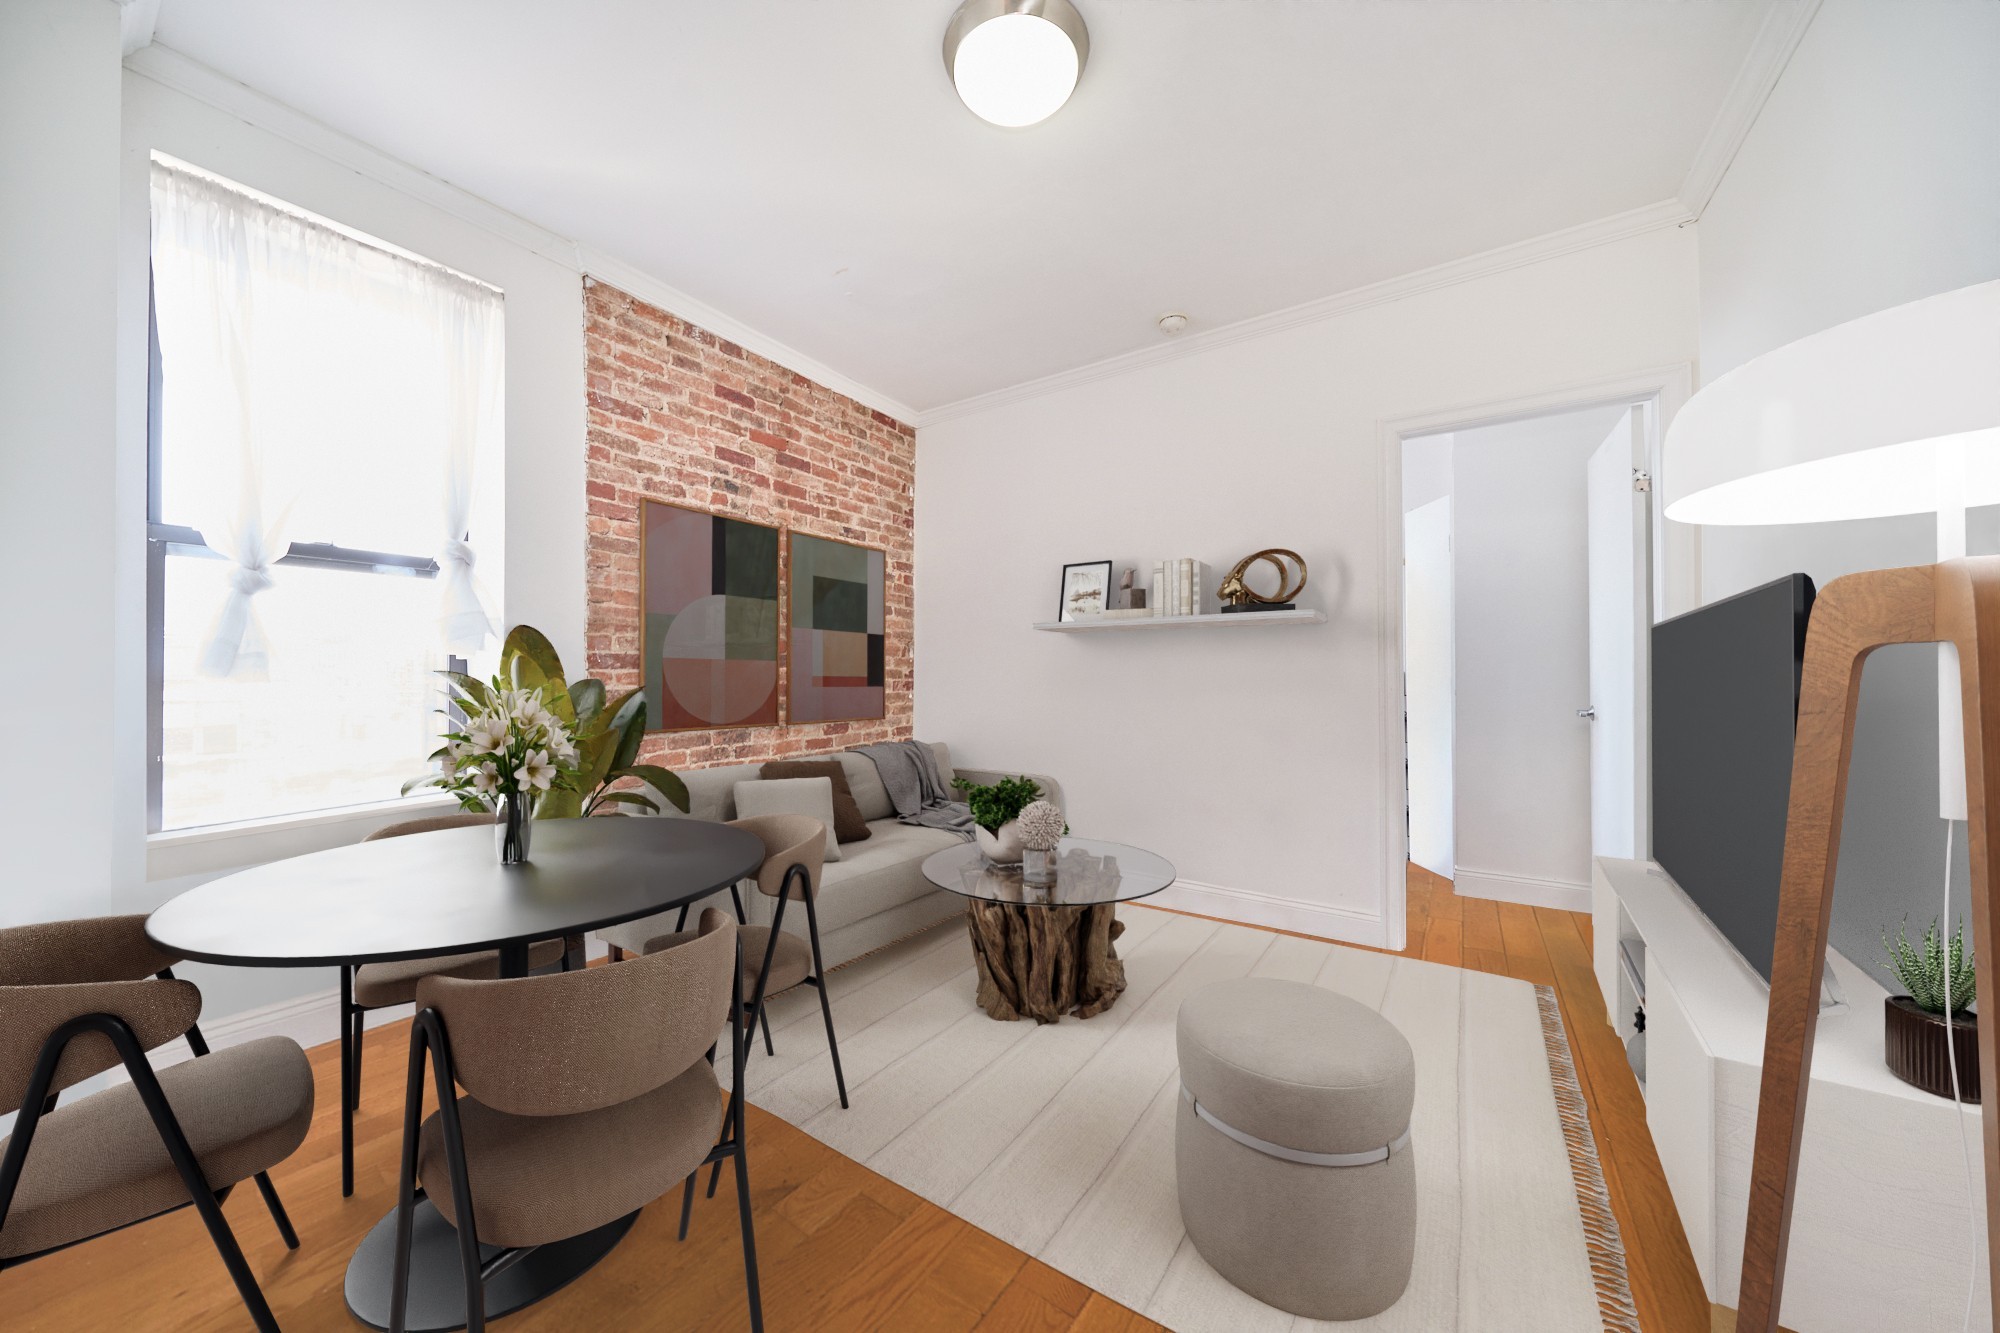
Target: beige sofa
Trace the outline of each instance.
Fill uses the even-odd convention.
[[[871,831],[870,839],[841,845],[841,860],[825,863],[817,906],[824,963],[831,968],[899,938],[962,913],[961,898],[931,885],[920,872],[923,859],[962,841],[954,832],[900,824],[873,761],[860,753],[844,752],[825,756],[794,756],[801,759],[833,758],[841,761],[850,788]],[[690,817],[720,821],[736,818],[734,785],[759,779],[761,764],[749,764],[680,772],[690,792]],[[673,928],[677,912],[643,919],[597,932],[598,939],[631,952]],[[953,769],[948,746],[933,744],[941,774],[948,786],[955,775],[977,784],[992,784],[1002,775],[999,771]],[[769,924],[772,903],[746,883],[740,892],[751,924]],[[1060,787],[1050,776],[1028,773],[1051,801],[1064,804]],[[806,934],[805,913],[787,912],[784,928]]]

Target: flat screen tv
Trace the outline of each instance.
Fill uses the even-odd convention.
[[[1808,575],[1795,574],[1655,625],[1651,635],[1652,855],[1754,969],[1768,981],[1773,954],[1804,641],[1816,589]]]

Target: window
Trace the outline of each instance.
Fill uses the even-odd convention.
[[[152,163],[153,330],[148,511],[150,826],[155,832],[391,800],[434,748],[441,724],[434,670],[488,652],[494,635],[474,569],[473,532],[483,533],[481,553],[497,555],[498,487],[474,488],[478,473],[499,474],[501,432],[502,302],[497,289],[165,158]]]

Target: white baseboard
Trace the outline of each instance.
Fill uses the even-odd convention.
[[[1584,913],[1592,911],[1591,891],[1588,884],[1454,867],[1453,885],[1456,895]]]
[[[1379,948],[1388,948],[1387,932],[1381,915],[1182,879],[1164,891],[1139,901],[1140,905],[1150,905]]]

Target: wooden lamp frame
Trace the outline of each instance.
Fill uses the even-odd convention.
[[[1738,1310],[1738,1332],[1777,1329],[1829,926],[1831,904],[1861,673],[1866,656],[1884,645],[1941,642],[1957,646],[1962,686],[1974,949],[1982,963],[1992,957],[1996,907],[1993,852],[2000,834],[2000,556],[1853,574],[1835,580],[1819,593],[1809,622],[1803,668]],[[1988,1092],[1982,1110],[1989,1273],[1993,1289],[2000,1293],[2000,1255],[1991,1242],[2000,1236],[2000,1096]],[[1977,1039],[1984,1087],[2000,1086],[2000,1022],[1981,1022]],[[1991,966],[1978,969],[1977,998],[1982,1013],[2000,1015]]]

